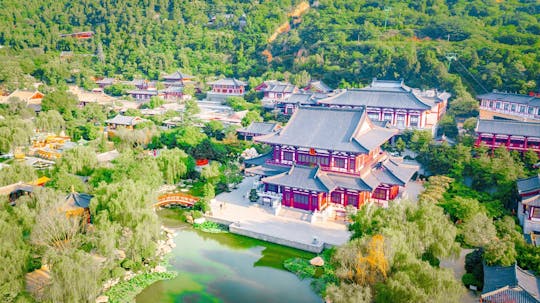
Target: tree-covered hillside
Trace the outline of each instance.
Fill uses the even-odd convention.
[[[273,77],[288,77],[287,72],[298,74],[304,71],[333,85],[347,86],[367,83],[372,77],[387,78],[404,78],[410,85],[419,87],[436,86],[468,97],[464,90],[474,93],[495,89],[525,93],[537,89],[540,81],[540,22],[540,4],[534,0],[478,0],[368,1],[328,0],[310,1],[311,8],[302,17],[293,19],[287,15],[301,0],[253,1],[185,1],[146,0],[54,1],[3,0],[0,12],[0,48],[0,84],[10,89],[26,85],[26,72],[49,84],[63,83],[66,79],[84,84],[92,75],[121,76],[128,79],[138,75],[156,79],[163,72],[169,72],[178,68],[203,77],[222,74],[244,78],[258,77],[269,71]],[[292,29],[269,44],[268,39],[280,25],[289,20]],[[61,38],[59,34],[93,30],[94,36],[90,39]],[[60,58],[60,51],[74,51],[73,56]]]

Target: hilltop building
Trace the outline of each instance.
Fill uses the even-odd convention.
[[[535,233],[540,235],[540,174],[529,178],[517,179],[517,185],[518,193],[520,197],[520,201],[518,203],[518,218],[523,228],[524,234]]]
[[[525,122],[510,120],[487,120],[479,119],[476,128],[476,137],[475,146],[485,145],[493,151],[494,149],[502,146],[507,148],[509,151],[516,150],[514,151],[524,152],[530,149],[537,152],[540,156],[540,123]]]
[[[245,89],[248,83],[232,78],[226,78],[222,79],[208,83],[212,88],[207,94],[207,99],[212,100],[224,100],[228,97],[235,96],[243,96],[245,93]]]
[[[528,95],[507,93],[494,91],[495,92],[479,95],[476,97],[480,102],[480,119],[495,119],[497,118],[508,119],[523,121],[540,121],[540,97],[537,95]]]
[[[438,92],[436,89],[423,91],[406,86],[403,80],[399,81],[380,80],[374,79],[369,86],[359,89],[350,89],[339,92],[327,98],[318,101],[318,104],[328,107],[351,108],[365,107],[370,120],[387,121],[393,126],[399,129],[413,128],[414,129],[430,129],[434,130],[445,112],[450,94],[445,92]]]
[[[170,74],[163,77],[164,82],[163,83],[167,88],[173,86],[182,87],[189,83],[193,83],[193,79],[196,77],[180,72],[181,71],[177,71],[171,74]]]
[[[388,201],[397,198],[400,191],[417,171],[418,167],[401,163],[400,159],[389,158],[379,147],[396,134],[398,130],[379,127],[372,122],[364,109],[345,109],[314,107],[300,107],[292,116],[287,125],[279,131],[254,138],[254,141],[271,145],[273,150],[269,154],[246,161],[247,166],[251,163],[259,165],[246,169],[246,172],[263,176],[259,196],[275,204],[312,211],[320,211],[332,205],[339,207],[351,205],[357,208],[369,201],[373,200],[387,206]]]

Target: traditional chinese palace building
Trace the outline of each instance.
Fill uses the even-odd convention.
[[[253,137],[265,135],[278,131],[281,128],[279,124],[275,123],[263,122],[254,122],[245,128],[241,128],[237,130],[238,137],[245,140],[251,140]]]
[[[164,82],[162,83],[166,86],[164,87],[177,86],[185,86],[186,84],[193,83],[194,78],[195,77],[178,71],[174,73],[163,77]]]
[[[254,89],[257,91],[263,92],[263,99],[261,100],[263,105],[268,108],[273,108],[278,104],[288,99],[294,93],[298,92],[298,88],[292,84],[283,82],[275,81],[266,81]]]
[[[403,81],[391,81],[374,79],[369,86],[359,89],[351,89],[339,92],[332,96],[318,101],[318,104],[328,107],[353,108],[365,107],[368,115],[372,120],[387,121],[392,125],[400,129],[410,128],[429,129],[433,129],[437,124],[446,110],[448,99],[451,94],[444,92],[439,92],[435,89],[423,91],[406,86]]]
[[[208,83],[212,88],[207,94],[207,99],[212,100],[222,100],[228,97],[233,96],[243,96],[245,93],[245,88],[248,84],[244,82],[233,78],[225,78],[227,79],[222,79]]]
[[[495,92],[480,95],[476,97],[480,102],[480,119],[492,119],[497,118],[510,119],[524,121],[531,121],[540,120],[540,97],[536,95],[531,96],[527,95],[498,92],[494,91]]]
[[[492,150],[498,147],[505,147],[509,150],[515,150],[520,152],[524,152],[530,149],[537,152],[540,156],[540,123],[525,122],[510,120],[487,120],[479,119],[476,128],[476,139],[475,146],[485,145]]]
[[[532,177],[523,179],[517,179],[517,185],[518,193],[520,196],[520,200],[518,204],[518,217],[523,227],[523,232],[526,234],[533,232],[540,233],[540,174]]]
[[[419,167],[401,163],[398,159],[391,159],[379,147],[396,134],[397,130],[383,128],[373,124],[364,109],[341,109],[317,107],[300,107],[292,116],[287,125],[278,132],[254,138],[255,141],[271,145],[273,150],[264,162],[259,160],[260,165],[247,169],[248,172],[262,175],[262,197],[272,197],[281,201],[282,205],[311,211],[322,210],[332,204],[359,207],[370,200],[388,201],[397,197],[400,187],[404,187]]]

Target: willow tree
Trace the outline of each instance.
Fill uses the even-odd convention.
[[[37,179],[37,175],[34,168],[21,162],[16,161],[12,164],[4,169],[0,170],[0,186],[8,185],[11,184],[22,181],[23,182],[29,182],[33,181]]]
[[[69,173],[87,176],[91,174],[93,170],[97,167],[98,163],[96,153],[92,148],[84,146],[77,146],[64,152],[60,160],[57,165],[58,170],[62,170]]]
[[[183,151],[179,149],[175,148],[170,150],[162,150],[156,160],[158,164],[160,170],[166,183],[170,184],[174,184],[179,182],[181,178],[185,176],[188,171],[188,167],[190,160],[188,155]]]
[[[44,131],[55,133],[57,134],[65,128],[65,122],[62,116],[58,111],[54,110],[50,110],[41,113],[36,120],[36,126],[39,130]]]

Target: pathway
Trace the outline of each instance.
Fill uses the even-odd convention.
[[[236,190],[229,193],[222,193],[211,201],[212,217],[222,220],[234,222],[236,226],[241,226],[241,228],[273,237],[303,244],[312,244],[315,236],[320,241],[333,245],[340,245],[346,243],[351,236],[344,224],[332,222],[318,223],[312,224],[306,221],[308,215],[304,212],[283,208],[279,216],[274,216],[272,208],[255,203],[251,203],[247,198],[255,177],[246,177]]]

